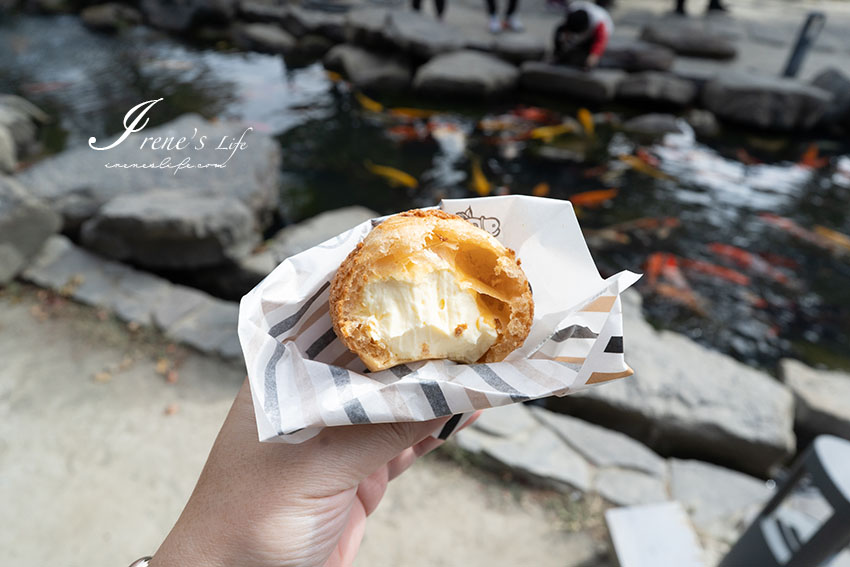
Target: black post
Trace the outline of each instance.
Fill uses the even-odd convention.
[[[808,51],[821,32],[825,24],[826,17],[824,13],[820,12],[810,12],[798,36],[793,49],[783,72],[783,77],[795,77],[799,70]]]

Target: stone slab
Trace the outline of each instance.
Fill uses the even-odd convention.
[[[818,370],[792,359],[782,359],[780,363],[780,375],[785,384],[793,391],[796,399],[796,427],[810,436],[822,434],[831,434],[850,440],[850,373],[836,371]]]
[[[0,174],[0,285],[8,283],[25,267],[50,236],[58,231],[61,225],[61,218],[47,205],[31,195],[30,191],[14,179]]]
[[[615,69],[598,69],[590,71],[585,71],[561,65],[532,61],[522,64],[520,71],[520,85],[526,90],[566,96],[572,98],[594,102],[604,102],[612,100],[616,93],[617,88],[625,76],[625,72]]]
[[[605,517],[620,567],[658,567],[662,566],[691,567],[709,567],[703,560],[701,546],[681,504],[677,502],[611,509],[606,512]]]
[[[418,69],[413,81],[414,90],[423,94],[445,98],[455,97],[472,98],[481,98],[496,97],[511,92],[516,88],[519,77],[519,70],[513,65],[486,53],[470,50],[463,50],[436,56]]]
[[[660,479],[643,473],[632,470],[612,468],[606,468],[597,472],[594,481],[594,489],[601,497],[618,506],[627,506],[663,502],[669,500],[666,484]]]

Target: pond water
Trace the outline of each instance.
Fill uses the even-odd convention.
[[[0,92],[18,93],[49,111],[57,120],[43,131],[47,153],[120,131],[124,113],[140,101],[163,97],[151,122],[164,123],[188,111],[210,118],[237,118],[278,138],[284,151],[281,223],[295,222],[325,210],[358,203],[384,213],[433,204],[442,197],[465,197],[477,194],[533,194],[573,200],[602,274],[628,269],[647,273],[640,283],[646,315],[659,327],[675,330],[749,363],[772,370],[779,358],[790,355],[815,365],[849,368],[847,346],[850,333],[850,239],[847,203],[850,196],[850,147],[828,140],[791,138],[726,129],[722,136],[699,140],[687,126],[681,134],[650,138],[625,134],[618,124],[635,110],[592,108],[593,133],[575,117],[584,111],[549,99],[524,98],[495,104],[449,105],[405,99],[363,99],[316,64],[290,69],[280,57],[229,50],[226,45],[187,45],[145,27],[114,37],[90,33],[73,16],[41,17],[20,16],[0,22]],[[373,166],[388,166],[413,177],[417,187],[400,172],[383,173]]]

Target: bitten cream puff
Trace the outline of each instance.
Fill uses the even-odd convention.
[[[412,210],[390,217],[374,228],[341,265],[330,287],[330,312],[335,332],[349,349],[358,355],[370,370],[379,371],[404,363],[428,359],[447,359],[463,363],[500,361],[524,342],[531,328],[534,306],[529,283],[513,251],[505,247],[488,233],[458,216],[436,210]]]

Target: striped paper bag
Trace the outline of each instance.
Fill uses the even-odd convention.
[[[247,366],[261,440],[299,443],[316,435],[322,428],[354,424],[428,420],[447,415],[455,416],[436,435],[446,438],[472,411],[554,395],[562,396],[589,386],[633,374],[623,357],[623,331],[620,293],[635,282],[640,275],[625,271],[604,280],[598,273],[569,202],[526,196],[507,196],[442,201],[439,208],[461,216],[492,234],[506,246],[515,250],[534,292],[535,318],[525,344],[499,363],[460,364],[444,360],[421,361],[373,373],[339,341],[332,328],[328,303],[330,282],[341,262],[381,219],[371,220],[286,260],[241,300],[238,331]]]

